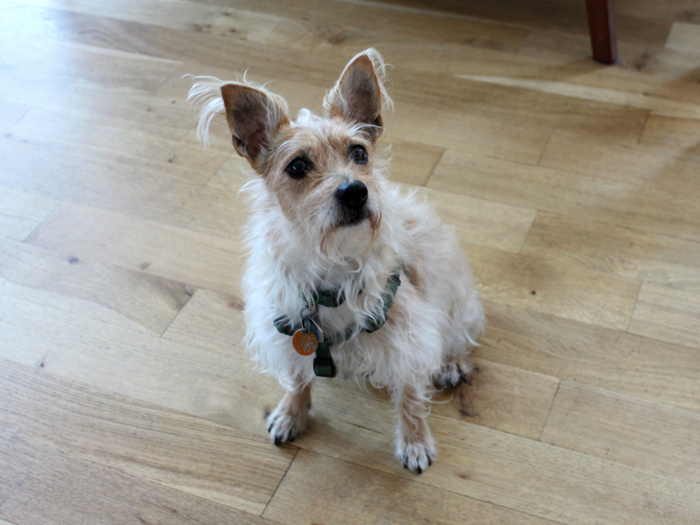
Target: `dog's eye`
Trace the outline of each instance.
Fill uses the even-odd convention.
[[[302,179],[306,175],[309,170],[309,163],[304,159],[300,157],[297,157],[288,164],[286,168],[286,173],[294,179]]]
[[[350,149],[350,156],[355,163],[359,164],[363,164],[367,163],[368,159],[368,155],[364,147],[360,145],[353,145]]]

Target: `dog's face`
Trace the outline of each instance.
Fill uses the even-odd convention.
[[[375,164],[375,143],[382,131],[381,111],[383,88],[375,70],[373,59],[366,53],[357,56],[348,64],[340,79],[324,100],[325,114],[322,118],[302,109],[296,121],[289,121],[285,100],[265,90],[242,84],[227,84],[221,88],[235,149],[250,162],[274,197],[275,204],[295,228],[294,235],[302,235],[307,243],[316,244],[324,253],[333,248],[357,254],[368,249],[381,222],[381,186]]]

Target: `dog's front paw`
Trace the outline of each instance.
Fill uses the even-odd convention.
[[[442,367],[436,380],[437,384],[442,388],[455,388],[462,382],[469,384],[469,373],[473,370],[473,366],[469,358],[465,357],[458,358],[453,358]]]
[[[402,462],[404,467],[420,474],[428,468],[436,457],[435,445],[418,442],[399,444],[397,451],[397,456]]]
[[[305,430],[307,420],[306,415],[296,414],[292,413],[288,408],[280,405],[270,414],[267,417],[268,430],[275,445],[280,445],[287,442],[293,442],[295,438]]]

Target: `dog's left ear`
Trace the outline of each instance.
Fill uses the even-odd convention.
[[[381,56],[375,49],[371,48],[354,57],[346,67],[337,83],[324,99],[324,107],[329,117],[339,117],[353,123],[364,125],[363,130],[373,142],[380,136],[383,130],[381,111],[383,101],[391,103],[383,84],[385,66]]]

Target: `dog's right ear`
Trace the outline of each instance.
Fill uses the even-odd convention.
[[[216,77],[193,77],[194,82],[187,98],[200,107],[197,135],[203,145],[208,146],[210,125],[216,115],[225,113],[236,151],[242,156],[247,158],[254,169],[260,174],[264,174],[267,162],[276,138],[284,127],[290,125],[287,105],[284,99],[251,82],[243,81],[221,81]]]
[[[289,126],[290,122],[287,113],[287,106],[284,100],[280,97],[264,90],[254,88],[243,84],[233,83],[221,86],[221,93],[224,104],[227,121],[231,132],[234,147],[239,154],[247,158],[252,166],[260,173],[264,172],[265,162],[269,156],[271,145],[282,127]]]

